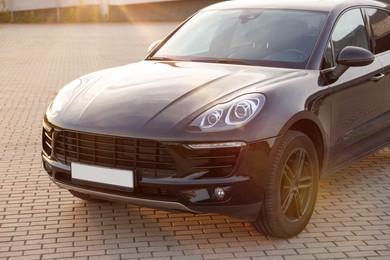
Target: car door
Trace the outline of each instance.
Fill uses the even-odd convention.
[[[384,74],[385,80],[383,110],[382,120],[384,125],[383,133],[384,137],[384,145],[386,142],[390,142],[390,94],[390,15],[389,10],[370,8],[366,8],[365,12],[367,15],[370,25],[371,32],[373,36],[373,45],[374,53],[379,61],[380,61],[384,68]]]
[[[330,86],[331,92],[332,112],[331,149],[329,165],[332,168],[348,162],[362,155],[380,143],[375,133],[381,132],[383,126],[379,119],[382,113],[384,81],[381,77],[383,70],[382,66],[378,59],[375,59],[373,63],[367,66],[361,67],[351,67],[335,82]],[[329,45],[325,55],[327,60],[333,65],[339,52],[346,46],[356,46],[371,50],[371,45],[368,39],[365,20],[364,21],[361,9],[356,8],[344,12],[339,18],[335,25],[331,35]]]

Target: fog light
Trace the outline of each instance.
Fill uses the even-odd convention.
[[[214,196],[216,200],[223,200],[225,197],[225,192],[223,188],[219,187],[218,187],[214,189]]]

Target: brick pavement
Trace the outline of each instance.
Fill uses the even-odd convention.
[[[312,219],[305,231],[295,238],[286,240],[266,237],[256,231],[247,223],[220,215],[210,214],[195,215],[186,213],[175,214],[116,203],[86,203],[73,197],[66,191],[58,188],[50,182],[41,166],[40,152],[41,120],[46,108],[61,86],[80,75],[100,69],[142,59],[146,52],[147,45],[173,29],[175,24],[154,24],[132,25],[124,24],[86,25],[0,25],[0,259],[146,259],[150,258],[167,259],[323,259],[349,258],[354,259],[390,259],[390,150],[386,149],[322,181],[317,205]]]

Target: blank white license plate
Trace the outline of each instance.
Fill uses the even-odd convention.
[[[123,170],[107,168],[80,164],[78,163],[71,163],[71,172],[72,178],[80,180],[88,181],[98,183],[111,185],[115,185],[130,188],[134,188],[134,175],[133,171],[129,170]]]

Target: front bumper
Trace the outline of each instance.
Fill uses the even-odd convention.
[[[266,173],[269,162],[270,144],[274,140],[267,140],[246,145],[237,158],[237,164],[232,168],[232,172],[226,176],[210,177],[206,174],[200,178],[196,178],[196,174],[186,174],[160,178],[135,170],[135,187],[131,190],[126,190],[119,187],[107,185],[98,185],[88,182],[81,182],[72,178],[70,165],[56,158],[54,151],[49,154],[45,148],[42,153],[43,165],[53,182],[62,188],[88,194],[96,198],[113,201],[119,201],[132,204],[171,211],[185,211],[195,213],[216,213],[251,221],[256,219],[264,198],[263,191]],[[215,188],[222,188],[225,192],[224,198],[217,198],[214,194]],[[175,160],[177,164],[183,165],[182,160]],[[57,147],[52,140],[53,151]],[[49,131],[46,125],[43,132]],[[187,167],[181,166],[181,171]]]

